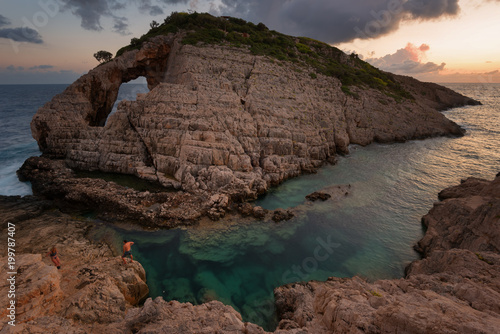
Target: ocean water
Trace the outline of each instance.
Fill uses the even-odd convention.
[[[63,84],[59,85],[0,85],[0,195],[18,195],[23,196],[32,194],[30,183],[22,183],[17,179],[16,172],[22,165],[26,159],[32,156],[39,156],[41,153],[35,140],[31,137],[30,123],[32,118],[38,109],[51,100],[53,96],[62,92],[68,85]],[[118,98],[113,108],[112,113],[116,111],[118,102],[124,99],[135,100],[138,93],[144,93],[149,91],[145,83],[136,83],[132,84],[125,84],[120,87]]]
[[[252,321],[272,330],[276,324],[273,295],[273,288],[287,283],[314,279],[324,280],[331,276],[347,277],[358,275],[369,280],[403,277],[405,265],[418,258],[412,247],[424,235],[420,221],[437,199],[437,193],[443,188],[458,184],[460,180],[472,176],[492,179],[500,169],[500,84],[447,84],[448,87],[482,102],[482,106],[469,106],[445,111],[446,116],[463,126],[467,131],[466,136],[459,138],[438,138],[394,144],[374,144],[366,147],[350,146],[350,155],[339,158],[338,164],[326,166],[314,174],[302,176],[283,183],[258,200],[257,204],[269,209],[296,207],[298,214],[292,220],[276,224],[247,219],[238,219],[228,222],[203,222],[200,226],[170,230],[145,231],[129,226],[118,227],[102,223],[94,232],[94,237],[110,240],[120,252],[122,238],[134,241],[134,258],[140,261],[146,269],[150,295],[196,304],[215,299],[232,306],[241,313],[245,321]],[[10,134],[1,133],[1,194],[21,194],[30,187],[15,180],[15,170],[29,154],[38,154],[35,143],[29,140],[29,127],[21,122],[28,122],[35,111],[23,106],[23,94],[15,105],[13,98],[1,101],[10,101],[10,118],[21,117],[9,123]],[[304,196],[327,186],[350,184],[349,194],[335,201],[317,202],[306,202]],[[131,98],[139,88],[123,86],[119,96]],[[13,155],[15,145],[32,147],[23,154]],[[5,94],[6,87],[0,86],[0,100]],[[46,90],[46,102],[51,98]]]

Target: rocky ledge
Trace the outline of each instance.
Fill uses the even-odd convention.
[[[401,96],[384,88],[376,89],[364,84],[347,86],[337,77],[325,75],[309,65],[253,54],[249,48],[227,45],[183,44],[186,32],[155,36],[144,42],[139,49],[130,50],[90,71],[38,110],[31,123],[32,132],[45,158],[63,161],[64,167],[57,162],[52,167],[133,175],[182,192],[165,214],[163,205],[170,196],[164,195],[149,199],[150,195],[127,193],[132,202],[149,202],[155,212],[161,206],[162,213],[149,216],[155,225],[173,225],[190,221],[206,213],[215,218],[221,217],[231,203],[255,198],[275,185],[289,178],[313,171],[326,162],[334,162],[337,154],[346,154],[350,144],[366,145],[373,142],[391,142],[447,135],[461,136],[464,130],[438,112],[447,108],[480,103],[439,85],[420,82],[414,79],[381,72],[358,60],[328,46],[328,61],[354,73],[367,75],[367,69],[385,77],[388,83],[377,77],[379,83],[396,87]],[[51,194],[74,204],[82,198],[82,188],[91,186],[86,180],[83,184],[64,171],[65,181],[50,179],[50,175],[62,175],[59,169],[51,174],[38,166],[50,164],[40,158],[32,158],[26,165],[21,177],[37,185],[34,189],[35,194]],[[121,84],[141,76],[147,79],[150,92],[138,96],[136,101],[122,101],[115,114],[110,114]],[[186,217],[178,217],[175,210],[188,212]],[[107,200],[97,193],[95,202]],[[312,50],[320,44],[315,42],[309,46]],[[95,183],[94,188],[108,187]],[[190,203],[188,211],[183,203]],[[133,204],[127,211],[135,211]],[[291,45],[302,45],[298,41]]]
[[[275,289],[275,300],[280,322],[275,334],[327,333],[498,333],[500,324],[500,175],[492,181],[471,178],[440,193],[443,201],[436,203],[422,221],[427,233],[417,246],[424,257],[408,266],[406,278],[371,282],[358,278],[331,278],[325,282],[314,281],[290,284]],[[53,209],[51,203],[36,198],[0,197],[0,213],[2,217],[2,234],[7,235],[7,221],[16,225],[16,263],[18,269],[16,292],[17,311],[15,328],[3,322],[0,333],[223,333],[267,333],[255,324],[242,321],[241,316],[231,307],[215,301],[200,305],[164,300],[160,297],[146,300],[143,306],[136,306],[148,295],[144,271],[139,263],[120,265],[121,261],[106,244],[89,241],[85,234],[90,225]],[[43,256],[53,244],[60,250],[63,267],[59,271]],[[1,302],[6,305],[9,286],[4,282],[0,287]],[[5,255],[6,245],[1,243],[0,249]]]

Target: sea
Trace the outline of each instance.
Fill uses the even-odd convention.
[[[358,276],[370,281],[403,277],[405,268],[410,262],[419,258],[413,247],[424,234],[420,219],[431,209],[439,191],[469,177],[493,179],[500,170],[500,84],[469,84],[443,84],[460,93],[483,102],[481,106],[467,106],[444,111],[445,115],[466,129],[466,136],[458,138],[445,137],[391,144],[374,144],[364,147],[352,145],[348,155],[339,157],[338,162],[321,168],[317,173],[298,177],[285,182],[257,200],[256,204],[270,210],[278,208],[295,208],[297,215],[289,221],[278,223],[246,219],[233,219],[223,222],[204,222],[198,226],[165,230],[146,231],[133,226],[116,225],[86,217],[97,225],[92,238],[111,241],[119,254],[122,239],[133,240],[133,256],[145,267],[151,296],[197,304],[215,299],[232,306],[242,314],[244,320],[256,323],[269,330],[273,329],[277,321],[274,306],[273,289],[284,284],[312,280],[326,280],[329,276],[346,277]],[[31,184],[18,181],[16,171],[29,156],[41,155],[31,135],[30,122],[37,109],[64,89],[67,85],[0,85],[1,132],[0,137],[0,195],[31,195]],[[305,195],[336,185],[350,185],[348,196],[324,202],[307,202]],[[118,99],[134,100],[137,93],[149,91],[144,84],[123,84]]]

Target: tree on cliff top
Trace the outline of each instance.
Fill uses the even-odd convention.
[[[95,53],[94,56],[100,63],[104,63],[110,61],[113,57],[112,53],[102,50]]]

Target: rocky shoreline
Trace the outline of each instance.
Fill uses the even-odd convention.
[[[306,282],[289,284],[275,289],[275,299],[280,321],[276,333],[496,333],[500,325],[500,175],[492,181],[469,178],[457,186],[443,190],[440,194],[442,201],[435,204],[422,221],[427,230],[424,238],[416,245],[423,257],[409,265],[405,278],[368,282],[360,278],[331,278],[325,282]],[[15,328],[3,322],[0,333],[164,333],[266,333],[260,326],[242,321],[241,316],[231,307],[215,301],[200,305],[164,300],[160,297],[146,300],[143,306],[137,306],[148,294],[144,270],[139,263],[122,265],[121,260],[106,243],[94,243],[87,238],[88,223],[54,208],[53,202],[34,197],[0,197],[0,213],[2,217],[2,234],[7,235],[7,221],[16,225],[16,264],[18,269],[16,292],[17,311]],[[63,266],[59,272],[44,255],[53,244],[60,250]],[[1,303],[6,305],[8,284],[3,282],[0,293]],[[4,255],[6,245],[2,244],[0,248]],[[7,319],[5,308],[1,317]]]
[[[465,132],[457,124],[445,118],[439,111],[454,107],[481,103],[441,86],[387,73],[377,72],[406,94],[402,97],[389,90],[377,89],[366,85],[346,87],[338,77],[316,73],[315,67],[253,54],[248,48],[225,45],[183,45],[184,32],[149,38],[139,49],[131,50],[90,71],[38,110],[31,123],[32,133],[44,155],[28,159],[19,172],[20,179],[32,182],[34,194],[59,201],[63,206],[79,206],[96,208],[106,218],[114,212],[122,212],[113,219],[129,218],[147,226],[172,227],[191,224],[202,216],[218,219],[240,203],[251,200],[287,179],[315,171],[324,164],[335,162],[337,155],[348,153],[349,144],[367,145],[373,142],[396,142],[440,136],[461,136]],[[95,171],[133,175],[178,192],[151,193],[120,189],[96,180],[77,178],[72,170]],[[119,104],[116,113],[109,115],[121,85],[140,76],[146,77],[151,92],[137,96],[137,101],[124,101]],[[367,74],[368,64],[361,64],[339,51],[328,59],[340,67]],[[117,194],[111,199],[109,193]]]

